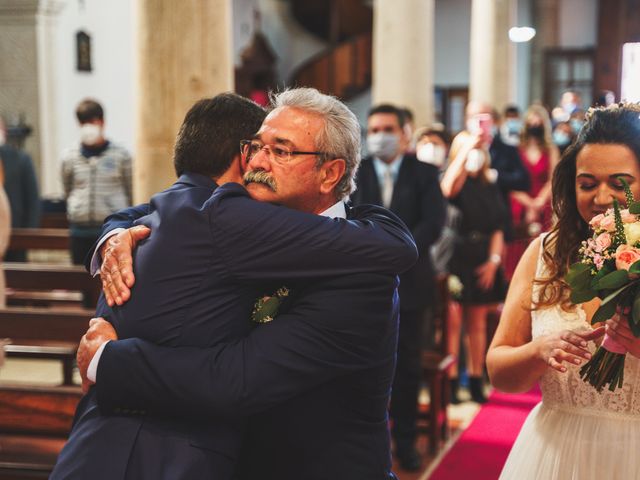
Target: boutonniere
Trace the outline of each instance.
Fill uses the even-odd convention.
[[[252,316],[252,321],[258,323],[267,323],[272,321],[278,313],[280,307],[283,301],[289,296],[290,292],[288,288],[283,286],[270,296],[264,296],[258,299],[254,305]]]

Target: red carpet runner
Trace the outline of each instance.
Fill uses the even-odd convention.
[[[540,391],[536,388],[530,392],[516,395],[493,392],[489,398],[489,402],[483,406],[472,422],[445,456],[429,478],[433,480],[494,480],[498,478],[509,452],[526,417],[530,411],[540,400]]]

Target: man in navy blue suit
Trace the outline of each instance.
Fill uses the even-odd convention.
[[[311,213],[345,210],[341,199],[351,191],[358,155],[358,127],[354,117],[342,104],[313,90],[301,89],[279,94],[275,110],[267,117],[256,138],[242,144],[251,169],[245,176],[247,190],[233,183],[219,188],[204,175],[185,172],[172,188],[155,196],[150,207],[127,212],[117,220],[150,211],[141,221],[153,231],[136,252],[134,267],[139,276],[129,301],[113,311],[110,318],[120,337],[142,337],[104,344],[103,340],[116,337],[110,325],[95,321],[78,356],[82,370],[100,345],[97,384],[79,411],[74,429],[52,478],[83,478],[89,470],[93,478],[231,478],[247,416],[251,415],[238,470],[239,478],[391,478],[386,423],[386,406],[393,369],[397,324],[395,304],[396,275],[415,261],[415,247],[405,227],[393,215],[370,206],[350,213],[363,221],[332,220],[252,201],[249,196]],[[257,327],[245,338],[255,298],[285,285],[291,289],[290,308],[273,321]],[[183,127],[176,146],[176,166],[183,157],[180,148],[191,129]],[[107,432],[95,440],[97,425]],[[218,115],[231,125],[234,119]]]

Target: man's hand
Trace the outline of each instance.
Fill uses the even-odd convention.
[[[132,265],[132,253],[138,242],[143,239],[148,237],[151,231],[147,226],[135,226],[113,236],[107,240],[101,248],[102,265],[100,271],[103,290],[108,306],[123,305],[130,297],[130,289],[135,282]]]
[[[78,366],[82,380],[82,389],[85,394],[93,382],[87,378],[87,371],[90,363],[99,347],[104,343],[110,340],[118,340],[117,335],[112,325],[102,318],[92,318],[89,323],[90,327],[81,340],[76,357]]]

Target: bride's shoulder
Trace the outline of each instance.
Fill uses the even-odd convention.
[[[532,240],[520,259],[516,272],[521,269],[527,278],[533,278],[536,272],[538,263],[544,243],[544,237],[542,235]]]

